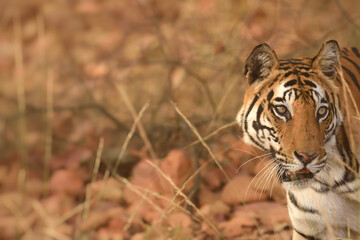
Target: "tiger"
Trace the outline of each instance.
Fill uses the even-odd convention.
[[[242,107],[237,114],[236,119],[242,130],[244,141],[261,149],[270,154],[273,167],[272,174],[278,178],[286,193],[287,206],[292,226],[292,239],[356,239],[360,234],[360,180],[359,173],[360,145],[360,116],[359,112],[360,98],[360,51],[356,48],[340,48],[336,40],[331,40],[323,43],[321,49],[315,57],[299,57],[283,60],[279,60],[274,50],[266,43],[256,46],[246,60],[245,69],[246,88]]]

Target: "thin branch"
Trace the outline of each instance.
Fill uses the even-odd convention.
[[[192,77],[199,82],[202,86],[204,90],[210,105],[213,113],[216,111],[216,105],[214,99],[213,99],[211,91],[207,83],[207,81],[198,74],[195,72],[191,70],[184,65],[183,66],[187,74]]]
[[[233,122],[226,124],[220,127],[211,133],[201,139],[206,140],[207,140],[216,135],[223,130],[234,126],[238,124],[236,123],[238,122],[234,121]],[[184,149],[188,148],[199,143],[201,143],[201,140],[199,139],[191,143],[184,147]]]
[[[119,120],[103,106],[99,104],[95,103],[91,103],[89,104],[78,105],[72,106],[54,106],[53,109],[54,112],[67,111],[74,111],[93,110],[91,109],[96,110],[113,122],[117,127],[118,128],[125,131],[129,131],[130,130],[128,126]],[[40,108],[27,104],[26,105],[27,110],[26,115],[33,114],[46,113],[48,109],[44,108]],[[5,121],[11,121],[13,120],[24,116],[24,113],[19,113],[5,118]],[[2,96],[0,95],[0,97],[4,97]]]

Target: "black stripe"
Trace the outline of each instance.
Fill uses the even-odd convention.
[[[360,53],[359,53],[357,48],[353,47],[351,49],[356,56],[360,58]]]
[[[342,66],[342,67],[348,75],[349,75],[353,82],[356,86],[358,89],[359,90],[360,90],[360,86],[359,82],[358,82],[356,77],[353,72],[352,72],[347,68],[344,66]]]
[[[289,65],[291,64],[287,61],[282,61],[284,62],[279,62],[280,66],[280,68],[285,67],[291,67]]]
[[[357,160],[355,156],[354,157],[352,150],[351,151],[349,140],[346,133],[344,126],[342,125],[340,130],[343,136],[342,146],[345,150],[348,156],[350,162],[346,161],[352,169],[353,168],[356,171],[358,171],[358,168],[354,168],[353,161],[353,159],[355,159],[357,163]]]
[[[329,129],[325,132],[325,135],[327,135],[335,129],[336,124],[334,123],[332,124],[331,124]],[[333,133],[329,135],[327,139],[325,139],[325,143],[326,142],[333,136]]]
[[[288,70],[292,68],[288,66],[280,66],[280,68],[279,69],[287,71]]]
[[[294,66],[296,67],[295,68],[298,70],[304,70],[309,71],[311,69],[310,66],[301,64],[302,65],[298,64]]]
[[[267,98],[267,99],[269,102],[272,98],[274,94],[274,91],[272,90],[268,93]]]
[[[280,97],[276,97],[274,100],[278,102],[284,102],[284,99]]]
[[[340,80],[338,75],[336,78],[336,80],[340,85],[341,86],[342,86],[342,82]]]
[[[301,58],[291,58],[290,61],[295,61],[296,62],[303,61],[303,59]]]
[[[286,157],[286,155],[281,153],[282,152],[277,152],[277,154],[281,156]]]
[[[358,73],[360,73],[360,69],[359,65],[349,58],[344,56],[343,58],[350,62],[357,70]]]
[[[248,133],[247,132],[249,139],[250,137],[250,140],[254,143],[261,149],[266,151],[269,150],[265,148],[260,144]]]
[[[311,188],[314,190],[320,193],[325,193],[329,191],[330,191],[330,185],[327,184],[320,181],[315,177],[313,178],[314,180],[315,181],[320,184],[321,188],[322,189],[317,189]]]
[[[345,166],[345,173],[343,179],[343,181],[347,182],[351,182],[355,180],[356,178],[355,174],[351,171],[348,169],[349,168]],[[353,165],[352,168],[353,170]]]
[[[295,196],[289,191],[288,194],[289,198],[291,202],[296,207],[300,210],[304,212],[315,214],[319,214],[319,212],[315,209],[304,207],[299,205]]]
[[[325,97],[328,102],[330,101],[330,99],[327,91],[325,89]]]
[[[341,180],[337,181],[335,181],[335,183],[332,187],[332,189],[335,189],[345,185],[347,187],[348,191],[352,191],[352,189],[346,184],[350,181],[347,181],[347,178],[349,178],[348,176],[348,172],[351,172],[349,171],[345,171],[348,169],[346,168]]]
[[[291,61],[291,64],[295,65],[296,69],[297,68],[301,67],[310,68],[310,65],[302,62],[295,62]]]
[[[308,240],[316,240],[316,238],[312,236],[307,235],[301,232],[295,228],[293,228],[297,233],[303,237]]]
[[[336,139],[337,144],[337,148],[339,152],[342,159],[348,166],[346,166],[345,164],[344,169],[344,173],[341,180],[335,182],[335,184],[331,187],[334,188],[334,189],[344,185],[347,185],[348,182],[351,182],[355,180],[355,174],[347,168],[349,167],[357,171],[358,171],[358,162],[354,155],[353,154],[350,147],[349,141],[346,134],[345,129],[343,125],[340,126],[339,133]],[[353,165],[353,162],[357,162],[356,166]]]
[[[350,189],[350,188],[346,191],[340,191],[342,192],[339,191],[336,193],[341,194],[353,193],[356,192],[360,190],[360,187],[356,187],[358,188]]]
[[[312,81],[306,80],[304,81],[305,85],[308,85],[314,88],[316,88],[316,86]]]
[[[245,116],[245,119],[244,124],[245,124],[244,128],[247,132],[248,129],[248,126],[247,119],[252,109],[259,98],[258,94],[257,96],[256,94],[255,97],[252,102]]]
[[[310,74],[307,72],[299,72],[300,75],[305,77],[308,78],[310,77]],[[304,69],[306,70],[311,70],[309,69]],[[303,69],[305,68],[301,68]]]
[[[261,114],[264,110],[263,105],[263,103],[259,105],[257,112],[257,119],[256,117],[257,121],[258,122],[260,123],[260,118]]]
[[[310,188],[313,190],[318,193],[325,193],[329,192],[329,188],[323,185],[321,185],[320,189],[312,187]]]
[[[294,70],[292,71],[288,71],[290,72],[285,73],[284,78],[286,78],[290,76],[292,74],[297,75],[298,71]]]
[[[296,81],[298,80],[294,79],[292,80],[291,80],[285,83],[284,86],[285,88],[286,86],[286,88],[294,85],[298,82]]]
[[[286,97],[286,96],[290,91],[290,94],[292,93],[292,90],[296,91],[295,92],[296,99],[297,99],[296,92],[297,94],[297,89],[293,89],[291,89],[284,91],[282,100],[283,98],[284,100],[282,101],[285,101]],[[291,96],[291,95],[288,97],[290,98]]]
[[[322,103],[327,103],[327,102],[325,98],[323,98],[319,101]]]
[[[299,63],[306,65],[310,65],[309,64],[304,62],[306,60],[310,60],[313,58],[308,57],[305,57],[301,58],[292,58],[288,61]]]
[[[338,139],[338,135],[340,134],[337,134],[337,140],[336,138],[337,142],[337,148],[341,157],[342,161],[344,161],[347,165],[347,159],[344,153],[342,145],[340,143],[341,140]]]
[[[251,104],[245,116],[244,124],[244,128],[247,134],[251,141],[255,143],[258,147],[264,150],[268,150],[266,149],[261,145],[249,134],[248,129],[248,122],[247,120],[248,116],[250,113],[255,104],[259,98],[259,96],[257,93]]]

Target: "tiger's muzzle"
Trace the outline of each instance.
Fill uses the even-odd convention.
[[[293,156],[293,163],[288,166],[286,164],[282,164],[280,174],[281,180],[284,182],[295,182],[295,181],[311,179],[313,178],[315,174],[322,170],[325,165],[326,159],[326,154],[322,157],[318,163],[319,155],[316,153],[312,153],[298,152],[294,151]]]

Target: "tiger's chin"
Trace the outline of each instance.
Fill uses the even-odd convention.
[[[312,179],[314,177],[314,173],[313,173],[309,170],[305,168],[302,168],[304,169],[294,172],[296,171],[293,171],[285,170],[282,175],[281,178],[283,182],[290,182],[303,181],[308,179]]]
[[[296,172],[292,171],[286,170],[281,174],[280,178],[282,182],[283,187],[286,189],[301,189],[309,187],[315,181],[314,177],[316,173],[312,173],[312,172],[305,168]]]
[[[312,179],[304,179],[295,181],[287,182],[283,182],[282,185],[283,186],[285,190],[299,190],[304,189],[310,187],[311,187],[314,182],[314,180]]]
[[[290,179],[283,179],[282,183],[283,187],[287,190],[292,189],[301,189],[309,187],[314,181],[313,177],[308,176],[310,177],[299,179],[294,179],[296,180]]]

